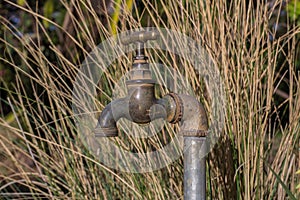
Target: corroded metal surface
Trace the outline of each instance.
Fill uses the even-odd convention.
[[[203,106],[198,100],[191,96],[185,95],[179,95],[180,98],[182,103],[182,116],[180,130],[180,134],[181,134],[185,137],[204,137],[207,135],[208,125],[207,117],[206,112]]]
[[[181,122],[183,109],[182,105],[183,106],[181,98],[176,94],[174,93],[169,93],[168,95],[172,97],[174,101],[176,106],[172,111],[173,113],[174,111],[174,114],[173,119],[168,122],[173,123],[174,123],[174,124],[179,122],[180,120]]]

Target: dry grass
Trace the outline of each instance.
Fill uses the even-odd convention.
[[[72,95],[72,85],[83,57],[101,41],[111,36],[112,33],[145,26],[168,28],[185,33],[196,41],[200,42],[213,59],[220,70],[226,92],[226,126],[218,143],[209,157],[208,180],[208,199],[287,199],[287,191],[278,180],[279,177],[294,195],[300,195],[296,188],[297,179],[295,173],[300,168],[299,155],[300,80],[295,65],[296,39],[299,39],[300,27],[291,24],[285,34],[273,40],[269,39],[270,35],[275,34],[269,26],[270,20],[278,17],[275,11],[284,4],[281,0],[270,4],[264,2],[226,1],[171,1],[156,2],[140,1],[144,6],[143,10],[134,2],[128,1],[121,4],[117,2],[114,6],[123,6],[110,16],[102,13],[101,19],[88,1],[61,1],[67,11],[63,24],[59,25],[37,13],[34,8],[25,5],[22,7],[7,1],[32,16],[35,34],[22,37],[14,36],[15,44],[5,39],[14,32],[5,19],[1,17],[1,24],[5,34],[0,39],[7,51],[0,56],[0,60],[16,72],[15,81],[7,87],[8,99],[2,99],[11,110],[10,118],[0,118],[0,153],[1,158],[0,175],[0,195],[5,198],[45,197],[55,199],[182,199],[182,159],[161,170],[150,173],[140,174],[124,173],[112,170],[98,162],[84,147],[78,136],[71,105]],[[107,82],[99,84],[99,108],[103,108],[110,99],[112,87],[121,75],[128,72],[128,58],[123,58],[106,72]],[[205,98],[199,75],[191,69],[190,65],[178,60],[175,56],[167,55],[161,62],[183,73],[200,100]],[[55,44],[41,21],[45,19],[57,27],[58,43]],[[127,141],[131,147],[139,149],[148,142],[152,145],[155,141]],[[281,108],[287,108],[288,124],[281,123],[283,112]],[[44,54],[43,48],[48,48],[56,58],[52,60]],[[288,92],[283,92],[277,87],[284,83],[288,85]],[[278,93],[285,97],[281,104],[277,103]],[[173,129],[169,126],[165,135],[173,135]],[[210,112],[210,100],[206,97],[205,104]],[[162,55],[154,50],[154,59]],[[271,172],[270,168],[275,171],[278,177]],[[16,56],[21,62],[15,62]]]

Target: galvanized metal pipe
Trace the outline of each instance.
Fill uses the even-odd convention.
[[[206,159],[203,155],[205,151],[202,149],[206,147],[205,146],[206,137],[184,137],[184,200],[206,200]]]

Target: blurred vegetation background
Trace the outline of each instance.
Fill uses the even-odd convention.
[[[181,159],[164,169],[144,174],[131,174],[115,171],[107,168],[97,161],[83,145],[77,133],[72,108],[72,86],[81,63],[88,54],[93,49],[102,41],[116,34],[129,29],[144,27],[158,27],[167,28],[182,32],[199,42],[214,60],[220,71],[225,84],[227,103],[226,124],[220,140],[208,156],[207,169],[207,199],[299,199],[299,177],[296,173],[300,168],[299,150],[300,112],[300,0],[239,1],[167,0],[163,1],[129,0],[47,0],[43,1],[27,0],[5,0],[0,2],[0,116],[0,198],[7,199],[140,199],[183,199],[182,172],[183,163]],[[205,87],[199,76],[187,62],[178,59],[173,55],[168,55],[158,61],[172,67],[186,76],[186,82],[191,84],[198,98],[202,100],[206,106],[206,111],[210,112],[210,100],[205,93]],[[99,83],[97,100],[99,112],[111,99],[112,89],[119,77],[128,71],[130,66],[126,58],[121,58],[105,73],[106,81]],[[125,142],[120,139],[114,139],[119,143],[134,149],[154,143],[154,141],[132,139]],[[161,134],[171,137],[177,127],[170,127]],[[157,60],[159,53],[153,50],[149,60]]]

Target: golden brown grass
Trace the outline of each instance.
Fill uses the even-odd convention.
[[[8,41],[6,36],[13,32],[5,19],[1,16],[1,24],[5,34],[0,39],[7,51],[0,56],[0,60],[16,72],[15,81],[6,88],[9,97],[3,100],[11,110],[10,116],[0,118],[0,149],[1,153],[0,174],[0,195],[5,198],[24,198],[28,196],[43,197],[57,199],[182,199],[182,159],[161,170],[150,173],[140,174],[124,173],[112,170],[98,162],[84,147],[77,134],[73,119],[73,113],[70,103],[72,99],[72,85],[83,57],[87,56],[90,50],[95,48],[100,41],[110,37],[113,33],[146,26],[168,28],[185,33],[203,46],[220,70],[226,92],[226,124],[221,137],[213,151],[209,156],[208,169],[208,199],[287,199],[287,190],[278,182],[279,177],[296,197],[300,193],[296,190],[297,178],[295,173],[299,167],[299,128],[300,107],[299,74],[295,66],[296,40],[299,39],[300,27],[291,24],[285,34],[271,41],[269,35],[275,34],[269,26],[270,19],[277,19],[276,10],[283,5],[283,1],[275,1],[272,5],[264,2],[230,1],[167,1],[157,2],[139,1],[144,5],[144,9],[139,8],[136,2],[130,1],[112,4],[122,8],[114,10],[113,17],[102,13],[101,21],[89,1],[61,1],[67,11],[63,24],[59,25],[37,13],[33,7],[17,5],[10,1],[5,0],[32,16],[35,34],[22,37],[14,36],[15,43]],[[99,84],[99,107],[101,110],[110,99],[110,92],[120,76],[129,71],[128,58],[123,58],[113,66],[111,72],[106,71],[107,82]],[[200,100],[205,97],[199,76],[191,68],[189,64],[181,65],[185,61],[178,61],[175,56],[169,55],[160,61],[178,71],[182,72]],[[42,20],[46,20],[57,27],[58,43],[54,44],[49,33],[44,27]],[[286,125],[281,123],[282,107],[287,107],[288,121]],[[140,149],[144,142],[136,139],[128,142],[133,148]],[[44,53],[43,48],[48,48],[56,58],[51,60]],[[278,86],[285,82],[289,88],[287,92],[280,90]],[[277,105],[278,93],[285,97],[281,104]],[[174,134],[173,127],[169,126],[165,135]],[[206,97],[206,109],[210,111],[210,100]],[[162,54],[154,51],[153,60]],[[12,50],[21,62],[16,62]],[[44,46],[43,40],[48,40],[48,46]],[[270,168],[274,170],[278,176],[271,172]]]

